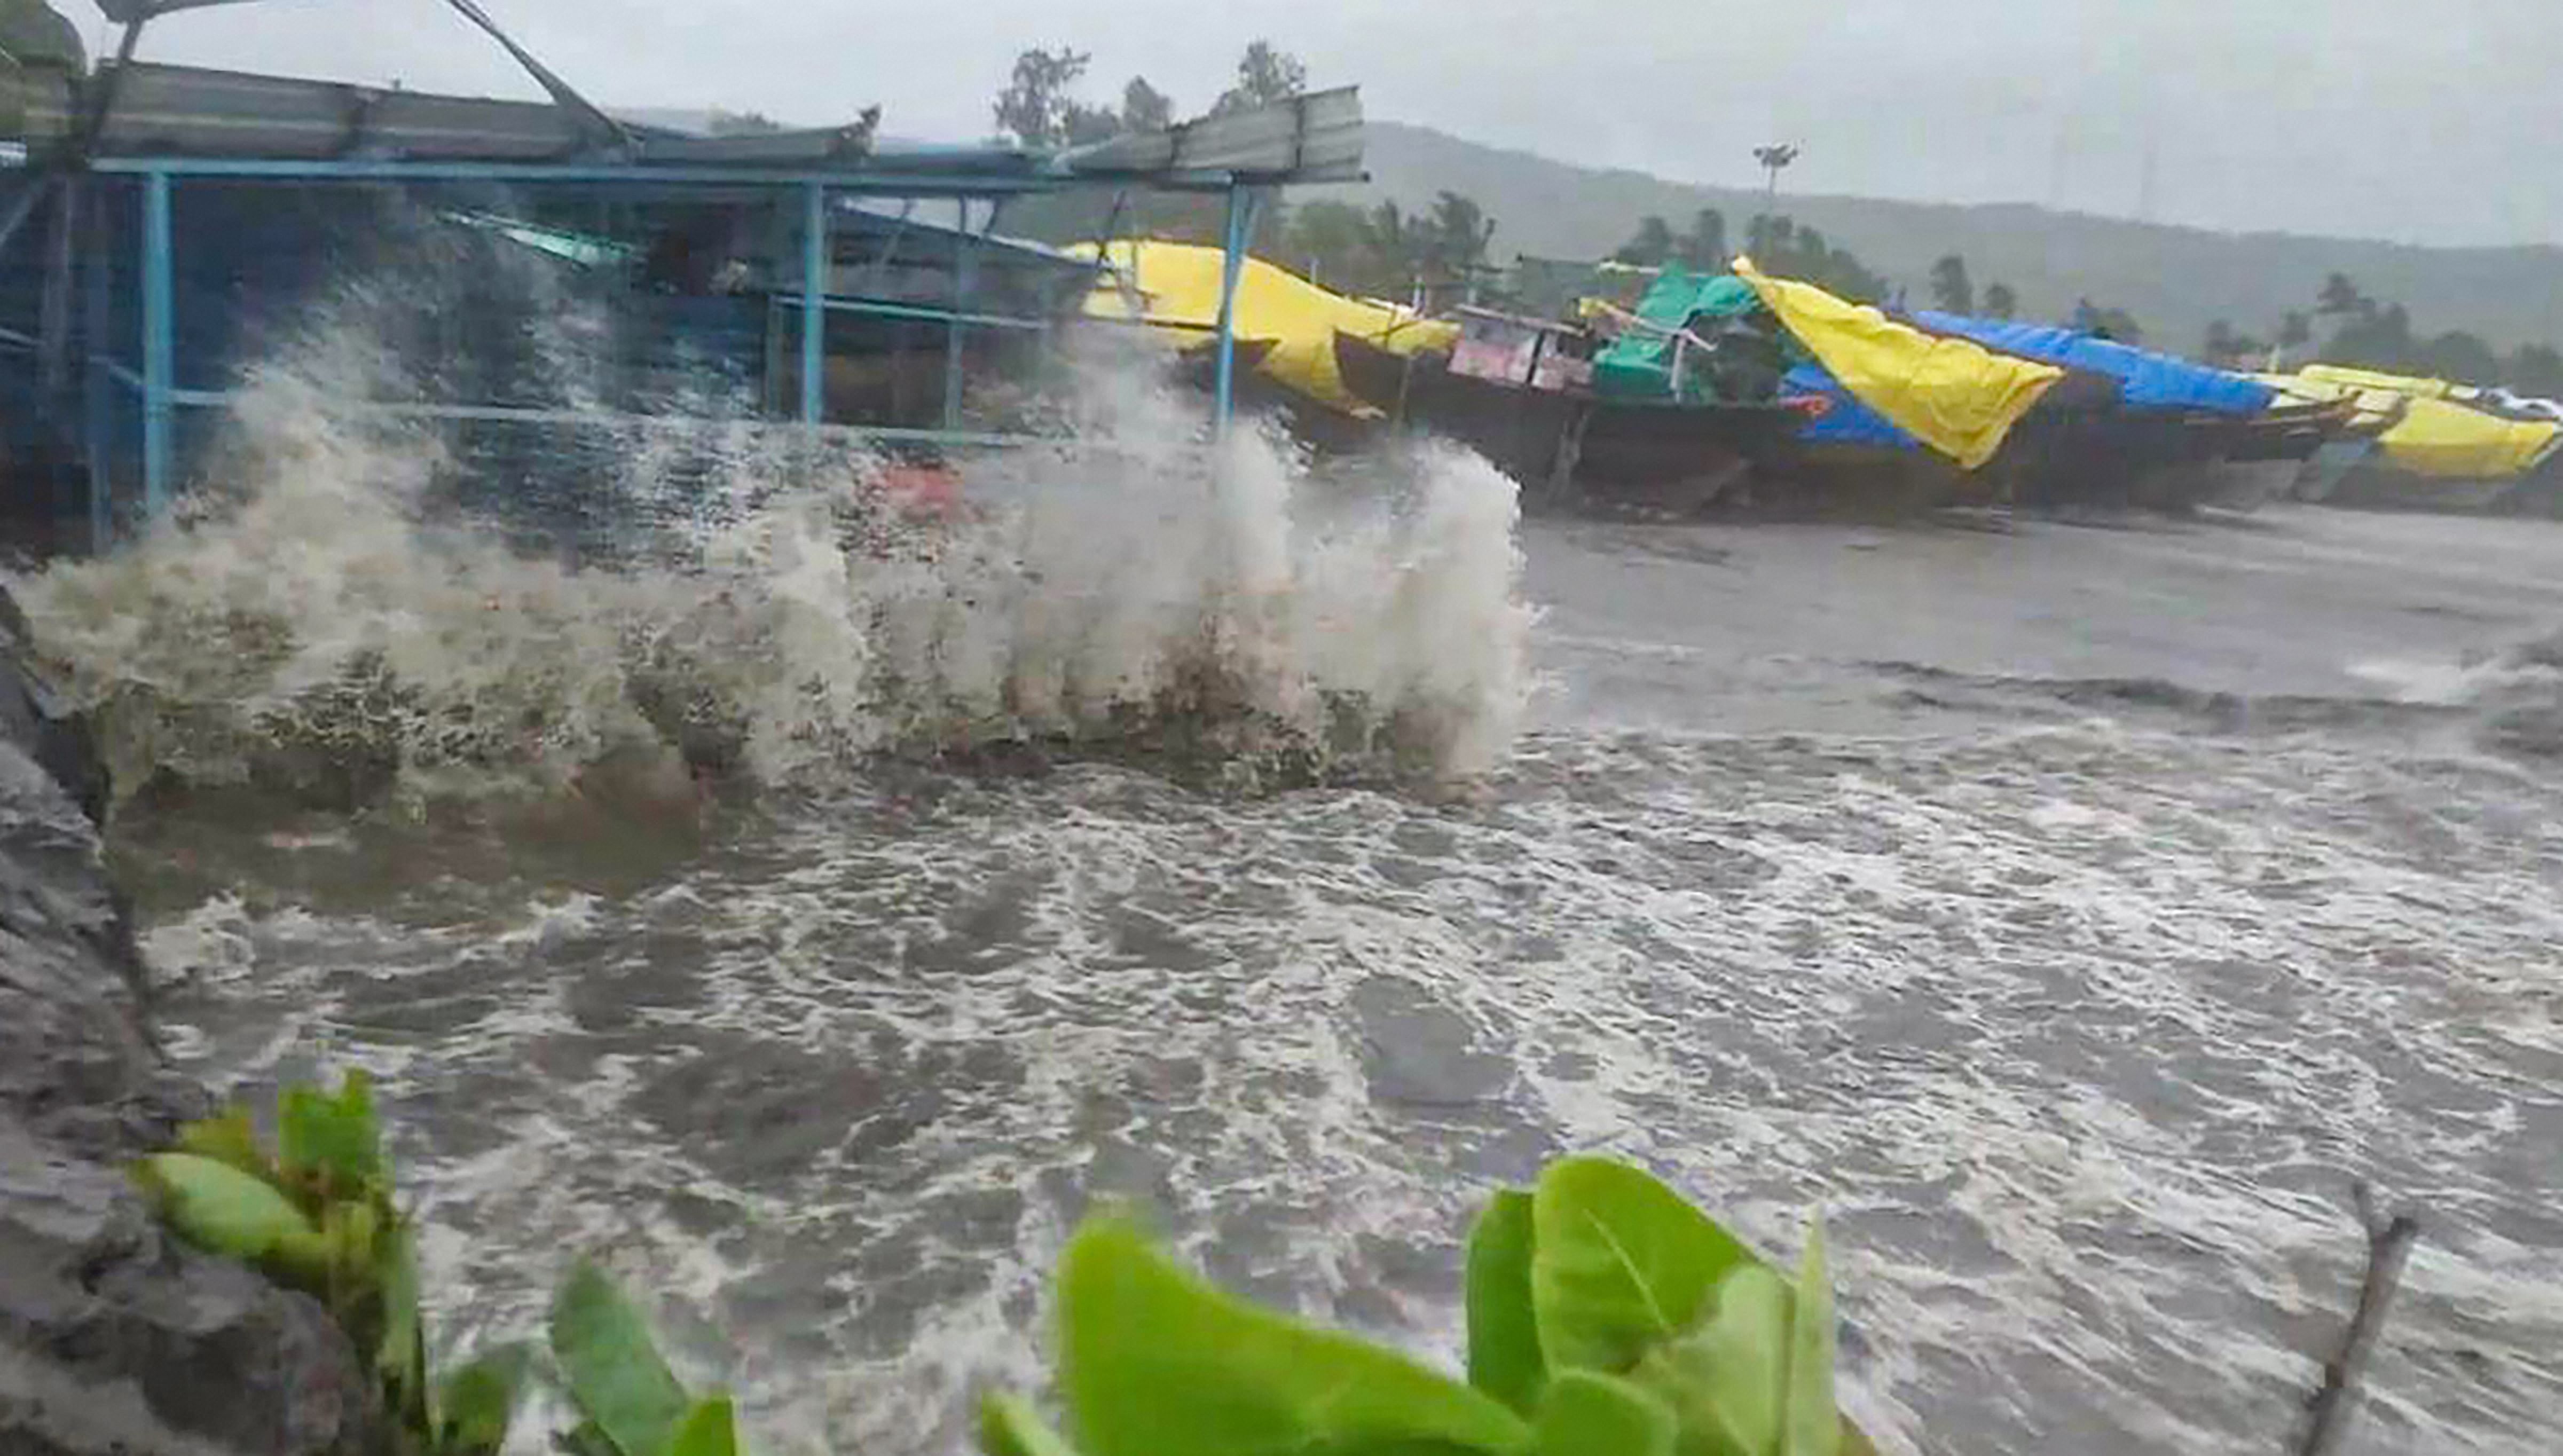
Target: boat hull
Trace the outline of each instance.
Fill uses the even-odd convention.
[[[2347,471],[2324,499],[2327,504],[2365,510],[2478,514],[2494,513],[2520,486],[2518,479],[2461,479],[2435,478],[2364,464]]]
[[[1800,416],[1782,406],[1684,406],[1610,402],[1564,391],[1524,388],[1454,372],[1436,355],[1401,355],[1340,331],[1334,338],[1338,373],[1351,392],[1396,421],[1413,423],[1471,446],[1530,491],[1632,500],[1673,507],[1702,508],[1732,495],[1755,463],[1783,447]]]

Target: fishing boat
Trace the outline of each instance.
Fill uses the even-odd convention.
[[[2335,402],[2286,400],[2275,387],[2251,376],[2199,364],[2079,329],[1922,310],[1911,316],[1921,328],[2062,368],[2068,377],[2042,399],[2006,448],[2016,491],[2040,504],[2123,505],[2179,513],[2204,506],[2250,510],[2287,493],[2302,462],[2345,425],[2350,413]]]
[[[1337,369],[1347,389],[1394,421],[1412,422],[1475,448],[1525,487],[1554,499],[1580,496],[1678,509],[1702,509],[1729,497],[1748,476],[1753,463],[1783,445],[1803,416],[1774,402],[1744,404],[1607,399],[1592,389],[1592,336],[1579,326],[1472,308],[1459,310],[1460,336],[1451,349],[1398,354],[1347,331],[1333,338]]]
[[[2563,428],[2543,401],[2524,400],[2449,381],[2329,365],[2311,365],[2291,376],[2272,376],[2272,386],[2297,399],[2332,399],[2354,422],[2341,439],[2317,450],[2298,479],[2299,497],[2362,509],[2551,515],[2563,506]]]

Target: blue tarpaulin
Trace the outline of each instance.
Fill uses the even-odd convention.
[[[2274,390],[2246,376],[2105,339],[2074,329],[2052,325],[1980,318],[1925,310],[1913,312],[1912,319],[1926,329],[1963,338],[2015,355],[2109,376],[2120,381],[2122,399],[2128,407],[2139,409],[2194,409],[2248,417],[2265,413],[2274,398]]]
[[[1821,364],[1807,363],[1794,367],[1784,377],[1780,391],[1781,399],[1814,397],[1825,401],[1824,408],[1797,432],[1796,439],[1807,444],[1853,445],[1899,450],[1919,450],[1919,441],[1857,398]]]

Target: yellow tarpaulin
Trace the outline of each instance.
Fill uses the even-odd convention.
[[[2393,390],[2413,397],[2437,399],[2461,399],[2475,391],[2444,379],[2406,375],[2342,365],[2314,363],[2301,366],[2297,376],[2306,380],[2354,388]]]
[[[2441,479],[2492,480],[2513,478],[2537,467],[2563,443],[2563,427],[2547,421],[2510,419],[2457,402],[2471,388],[2442,380],[2333,365],[2307,365],[2294,376],[2268,376],[2267,381],[2293,396],[2317,399],[2356,398],[2362,420],[2385,413],[2384,400],[2401,404],[2399,417],[2377,437],[2384,465],[2415,475]]]
[[[2295,374],[2257,373],[2249,376],[2278,392],[2284,398],[2272,404],[2317,405],[2350,402],[2355,413],[2349,418],[2348,427],[2352,432],[2376,434],[2403,417],[2413,396],[2402,390],[2388,387],[2347,383]]]
[[[1930,334],[1891,319],[1873,307],[1853,305],[1810,284],[1766,277],[1741,257],[1732,266],[1781,321],[1854,396],[1934,450],[1972,471],[1996,454],[2011,428],[2065,372],[2056,366],[1998,353],[1967,340]]]
[[[2382,454],[2391,467],[2425,477],[2459,479],[2507,479],[2527,473],[2554,451],[2563,427],[2550,422],[2510,420],[2442,399],[2414,396],[2403,419],[2378,438]]]
[[[1236,338],[1273,340],[1258,367],[1261,373],[1306,396],[1349,413],[1372,413],[1342,382],[1336,367],[1333,338],[1339,329],[1400,353],[1451,348],[1458,336],[1457,324],[1423,318],[1408,310],[1351,299],[1326,291],[1282,268],[1250,257],[1245,261],[1235,300],[1233,325]],[[1217,247],[1160,241],[1134,241],[1109,244],[1107,261],[1121,278],[1103,280],[1084,303],[1088,316],[1132,319],[1134,302],[1121,291],[1124,283],[1136,291],[1139,318],[1195,341],[1208,339],[1217,322],[1224,259]],[[1096,256],[1093,245],[1079,250],[1085,258]]]

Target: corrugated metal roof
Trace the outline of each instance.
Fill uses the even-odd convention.
[[[1161,131],[1125,135],[1067,152],[1060,160],[1072,173],[1098,174],[1204,171],[1245,173],[1280,181],[1362,181],[1363,115],[1357,88],[1347,87],[1306,95],[1273,104],[1187,122]]]
[[[718,136],[627,125],[621,137],[601,136],[596,124],[564,105],[390,90],[333,82],[137,62],[100,69],[100,84],[112,76],[114,101],[93,154],[100,158],[191,157],[279,160],[372,159],[519,162],[600,158],[645,169],[654,165],[1041,178],[1188,178],[1237,172],[1265,182],[1352,180],[1361,177],[1362,113],[1356,89],[1345,88],[1052,154],[1004,145],[874,145],[871,117],[850,125]],[[77,106],[63,78],[12,77],[19,132],[37,150],[65,141],[78,125]]]
[[[113,104],[95,146],[97,156],[171,154],[312,159],[378,155],[425,158],[522,161],[574,155],[593,144],[592,136],[576,114],[551,104],[454,97],[318,81],[138,62],[101,68],[99,86],[113,78]],[[39,148],[68,139],[77,124],[76,107],[67,86],[28,87],[23,125],[27,139]]]

